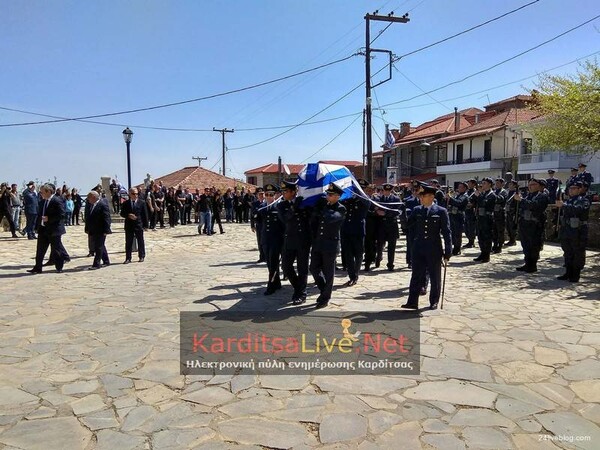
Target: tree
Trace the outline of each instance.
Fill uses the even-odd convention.
[[[545,75],[541,76],[536,89],[531,91],[532,99],[531,107],[542,114],[544,120],[539,120],[527,127],[536,139],[537,146],[543,149],[558,149],[580,154],[592,154],[600,151],[600,68],[596,60],[583,63],[575,75],[567,76],[557,76]]]

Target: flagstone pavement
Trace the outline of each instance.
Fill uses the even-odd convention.
[[[113,265],[94,272],[84,270],[90,265],[82,227],[70,227],[63,241],[73,258],[61,275],[49,270],[34,276],[25,273],[32,265],[36,242],[0,236],[0,449],[259,449],[263,448],[454,449],[505,449],[600,448],[600,310],[600,255],[591,252],[580,284],[554,280],[562,272],[560,247],[546,244],[538,274],[524,275],[513,270],[521,261],[520,246],[509,249],[484,266],[471,262],[475,249],[452,259],[448,271],[444,310],[423,312],[421,341],[422,369],[419,376],[179,376],[178,349],[178,312],[235,308],[271,310],[283,307],[291,294],[289,285],[271,297],[262,296],[267,267],[256,263],[255,240],[247,224],[226,224],[226,234],[200,237],[193,225],[147,233],[147,261],[122,266],[124,236],[118,223],[107,243]],[[410,272],[405,268],[402,242],[395,272],[380,269],[361,277],[356,287],[344,288],[344,273],[338,273],[330,309],[353,311],[395,309],[405,300]],[[314,302],[316,288],[311,284],[309,302]]]

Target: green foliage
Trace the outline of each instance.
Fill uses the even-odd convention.
[[[581,154],[590,154],[600,151],[600,68],[596,60],[583,63],[575,75],[565,77],[561,76],[542,75],[538,83],[537,90],[532,91],[532,108],[542,113],[545,119],[527,127],[536,139],[536,146],[542,149],[558,149]]]

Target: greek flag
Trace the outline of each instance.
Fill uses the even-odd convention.
[[[384,148],[389,149],[393,147],[395,143],[395,138],[393,134],[389,129],[389,125],[386,124],[386,136],[385,141]]]
[[[344,192],[340,199],[344,200],[352,197],[353,186],[356,182],[354,177],[347,167],[338,165],[315,163],[308,163],[298,175],[298,195],[304,197],[303,205],[310,206],[315,205],[318,199],[323,196],[330,183],[335,182]]]

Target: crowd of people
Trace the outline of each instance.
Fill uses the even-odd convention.
[[[331,297],[337,258],[341,252],[342,270],[348,273],[348,287],[357,283],[361,269],[367,272],[380,267],[386,247],[386,269],[394,272],[397,243],[401,232],[406,236],[406,263],[412,271],[408,300],[403,308],[418,309],[419,295],[425,295],[430,284],[429,302],[431,310],[438,307],[441,291],[441,268],[454,256],[460,255],[463,248],[474,248],[476,238],[480,253],[473,261],[480,263],[489,263],[492,254],[502,253],[503,247],[516,245],[519,238],[523,251],[524,263],[515,270],[527,273],[535,273],[545,238],[546,220],[553,220],[564,254],[565,273],[557,279],[578,282],[585,263],[589,211],[592,199],[587,190],[594,179],[583,164],[574,169],[563,190],[553,170],[548,170],[548,179],[532,178],[521,188],[508,172],[505,178],[470,179],[456,184],[454,189],[445,189],[435,179],[427,183],[413,182],[409,188],[397,192],[392,184],[385,184],[378,188],[365,180],[357,180],[361,190],[354,189],[352,197],[339,202],[344,191],[334,183],[329,186],[324,197],[311,207],[300,197],[295,182],[284,181],[278,186],[270,184],[256,191],[251,213],[251,229],[256,235],[259,252],[259,262],[267,262],[268,278],[265,295],[270,295],[281,288],[280,269],[293,287],[292,303],[298,305],[306,301],[307,278],[310,271],[320,292],[316,302],[317,308],[326,307]],[[557,206],[553,217],[546,217],[549,203]],[[463,234],[468,240],[463,246]]]

